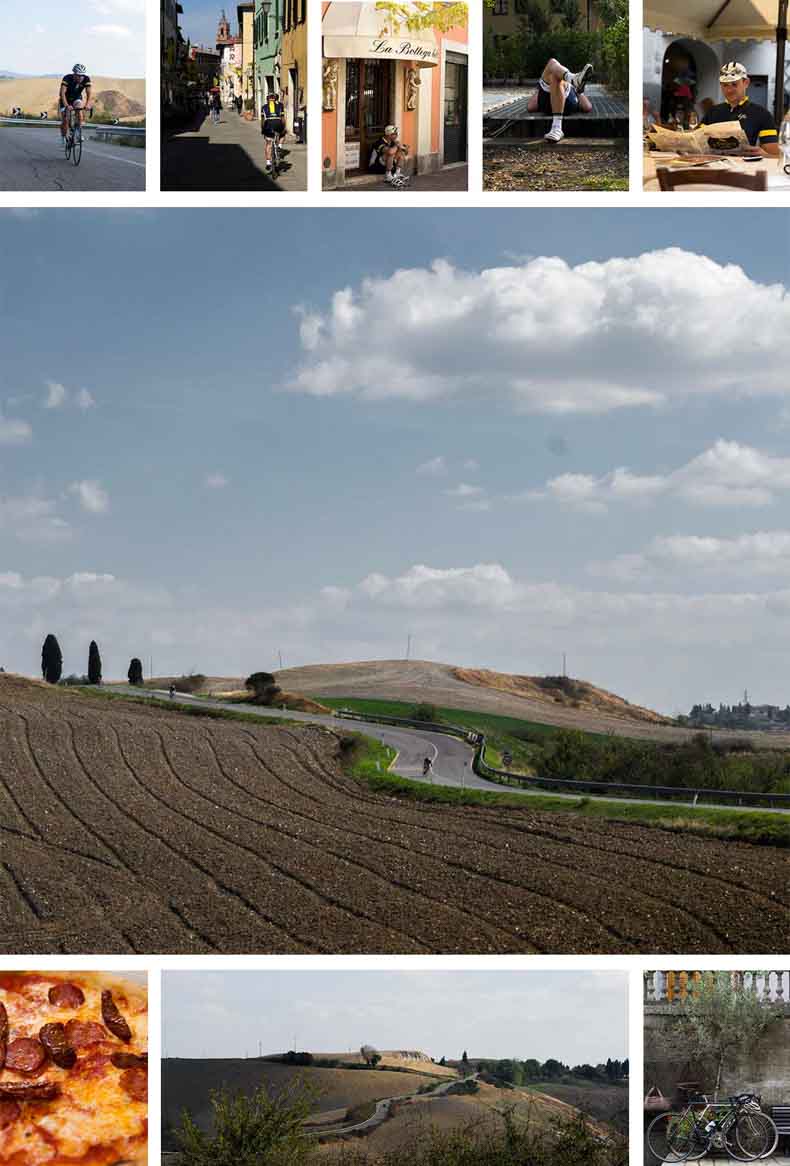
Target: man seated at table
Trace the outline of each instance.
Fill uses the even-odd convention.
[[[552,116],[552,127],[544,136],[545,140],[554,143],[560,142],[564,136],[562,125],[563,113],[589,113],[592,109],[592,104],[583,92],[593,67],[591,63],[587,63],[578,73],[572,73],[553,57],[547,64],[538,83],[538,90],[529,97],[527,107],[529,112],[538,112]]]
[[[750,101],[747,92],[750,82],[746,67],[735,61],[730,61],[721,66],[719,81],[725,101],[712,107],[704,115],[702,124],[709,125],[738,120],[751,146],[758,146],[766,156],[779,156],[778,135],[774,120],[769,110]]]

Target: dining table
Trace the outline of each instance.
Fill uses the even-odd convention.
[[[704,193],[717,190],[739,193],[736,188],[726,186],[716,182],[716,171],[729,170],[751,174],[762,171],[767,172],[767,191],[790,191],[790,176],[784,172],[784,158],[765,157],[755,160],[737,156],[724,156],[702,161],[697,156],[652,150],[644,152],[643,191],[652,192],[660,190],[657,174],[658,167],[666,167],[672,170],[685,168],[702,169],[712,177],[710,182],[681,187],[683,192]]]

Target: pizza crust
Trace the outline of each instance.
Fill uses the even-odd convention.
[[[96,1160],[91,1151],[128,1137],[131,1144],[123,1158],[105,1160],[104,1166],[148,1166],[147,1135],[136,1132],[147,1113],[147,1102],[135,1102],[116,1087],[118,1071],[106,1072],[94,1078],[50,1065],[45,1072],[47,1079],[56,1079],[64,1091],[61,1097],[51,1102],[36,1103],[36,1119],[25,1122],[25,1104],[21,1121],[10,1127],[7,1136],[0,1129],[0,1160],[40,1163],[44,1166],[57,1166],[61,1163],[77,1166],[83,1158],[93,1165]],[[71,1018],[103,1023],[101,1012],[101,992],[109,989],[132,1030],[132,1040],[124,1045],[111,1036],[101,1044],[105,1056],[111,1051],[147,1052],[147,993],[144,985],[118,975],[106,972],[9,970],[0,968],[0,1000],[5,1000],[9,1013],[10,1035],[36,1036],[43,1023]],[[85,1004],[76,1009],[58,1009],[48,1003],[48,989],[60,982],[76,983],[86,995]],[[31,977],[26,983],[34,996],[2,989],[3,976]],[[95,1137],[84,1129],[87,1115],[93,1102]],[[32,1134],[38,1130],[38,1151],[29,1137],[20,1145],[19,1133]],[[13,995],[31,1005],[14,1015]],[[20,1080],[20,1074],[0,1069],[0,1080]],[[51,1142],[57,1138],[61,1143],[53,1158]],[[65,1109],[70,1100],[73,1104],[72,1119]],[[126,1124],[130,1133],[122,1132]]]

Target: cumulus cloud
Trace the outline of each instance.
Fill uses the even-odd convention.
[[[76,495],[82,508],[87,512],[97,514],[106,513],[109,508],[109,495],[97,480],[89,479],[72,483],[69,490],[72,494]]]
[[[465,483],[461,483],[456,486],[445,490],[444,492],[446,496],[462,499],[466,499],[476,497],[480,495],[484,492],[482,487]]]
[[[44,407],[48,409],[56,409],[61,407],[66,403],[67,397],[67,391],[65,387],[62,383],[51,381],[46,381],[47,393],[44,402]]]
[[[421,608],[460,604],[475,607],[508,607],[517,601],[519,589],[503,565],[494,563],[442,569],[420,564],[411,567],[402,575],[392,578],[377,572],[369,574],[358,584],[358,592],[370,600],[389,605]]]
[[[777,530],[749,533],[728,537],[719,537],[707,535],[681,535],[655,536],[641,552],[617,556],[609,562],[593,563],[588,566],[589,574],[623,580],[635,580],[639,577],[664,571],[683,572],[709,569],[721,574],[751,575],[762,574],[786,574],[790,568],[790,531]]]
[[[679,468],[666,474],[636,474],[626,467],[619,467],[599,477],[582,473],[567,473],[548,480],[542,488],[511,496],[511,500],[529,502],[550,500],[561,505],[593,513],[605,514],[611,505],[622,503],[649,503],[660,497],[670,497],[701,506],[742,506],[757,507],[769,505],[790,488],[790,458],[778,457],[738,442],[719,439],[709,448]]]
[[[10,446],[26,444],[32,440],[32,426],[26,421],[19,419],[7,418],[0,412],[0,445]]]
[[[336,291],[325,310],[301,311],[300,332],[303,357],[290,388],[317,396],[355,396],[370,400],[401,399],[423,402],[469,397],[489,400],[497,395],[515,410],[549,413],[604,413],[614,409],[677,403],[695,394],[750,395],[787,392],[790,387],[777,337],[790,330],[790,295],[784,286],[756,283],[741,267],[671,247],[637,256],[571,266],[558,257],[537,257],[518,265],[465,272],[440,259],[427,268],[407,269]],[[370,345],[368,337],[394,331],[398,337],[398,367],[382,349]]]
[[[84,411],[95,406],[95,399],[89,390],[85,388],[81,388],[76,395],[76,401],[77,407]]]
[[[422,463],[417,467],[416,472],[419,476],[438,477],[446,475],[448,470],[445,458],[441,455],[439,455]]]
[[[205,486],[210,489],[224,489],[229,483],[228,479],[222,472],[213,472],[206,475],[204,482]]]

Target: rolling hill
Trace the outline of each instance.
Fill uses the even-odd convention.
[[[51,76],[41,77],[26,77],[0,78],[0,113],[7,115],[17,106],[35,116],[44,111],[52,117],[57,115],[60,78]],[[118,117],[123,120],[130,118],[137,119],[145,115],[145,80],[92,76],[94,102],[97,113]]]

